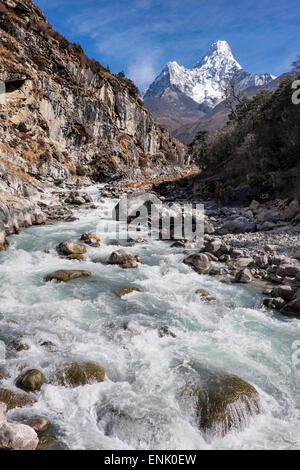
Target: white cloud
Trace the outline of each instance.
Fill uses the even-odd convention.
[[[151,59],[149,60],[145,59],[141,59],[141,60],[136,62],[129,65],[128,75],[141,89],[154,80],[156,73]]]

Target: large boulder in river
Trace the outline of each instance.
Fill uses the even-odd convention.
[[[120,265],[121,267],[128,268],[133,268],[137,267],[137,264],[135,259],[133,255],[125,250],[121,248],[121,249],[115,251],[111,253],[111,254],[108,261],[110,265],[111,264]]]
[[[261,268],[267,268],[269,263],[269,259],[267,255],[268,254],[262,253],[254,256],[254,260],[257,266]]]
[[[49,435],[43,435],[39,436],[39,443],[37,449],[37,450],[48,451],[66,450],[65,446],[60,442],[59,442],[55,436]]]
[[[41,389],[41,388],[44,383],[44,376],[42,372],[36,369],[31,369],[24,372],[16,378],[16,386],[21,389],[28,392],[33,392]]]
[[[8,410],[16,408],[21,408],[27,406],[28,406],[34,403],[34,397],[25,393],[17,393],[13,391],[6,389],[1,388],[0,391],[0,402],[4,402],[7,406]]]
[[[54,383],[61,385],[73,387],[104,381],[105,377],[105,370],[99,365],[93,362],[71,362],[73,363],[66,364],[57,370],[54,376]]]
[[[58,252],[64,255],[72,255],[83,254],[87,252],[87,251],[86,247],[82,244],[77,243],[73,242],[63,242],[59,244],[57,248]]]
[[[19,352],[31,349],[30,348],[30,345],[26,343],[27,342],[23,340],[22,337],[18,337],[20,338],[15,338],[10,344],[10,346],[18,352]]]
[[[299,260],[300,262],[300,249],[299,249],[294,253],[293,258]]]
[[[211,234],[215,233],[215,230],[212,224],[206,221],[204,221],[204,233],[207,234]]]
[[[300,274],[300,263],[296,265],[286,264],[280,264],[277,269],[276,273],[278,276],[285,277],[294,277]]]
[[[45,281],[48,282],[55,280],[59,282],[68,282],[68,281],[82,277],[91,276],[91,272],[83,270],[59,270],[50,274],[45,277]]]
[[[196,411],[199,421],[199,427],[206,431],[211,431],[219,435],[223,436],[232,429],[241,429],[247,425],[250,417],[260,413],[261,409],[259,397],[258,393],[254,387],[247,382],[237,376],[228,374],[213,376],[208,382],[204,388],[197,386],[193,388],[192,393],[196,398]]]
[[[300,319],[300,297],[297,297],[283,307],[280,311],[283,315]]]
[[[280,297],[286,300],[286,301],[290,301],[293,299],[294,293],[292,286],[288,285],[278,285],[280,286],[276,286],[271,293],[277,297]]]
[[[121,297],[135,291],[137,292],[141,292],[141,289],[137,287],[133,286],[123,286],[125,287],[118,288],[114,291],[117,296]]]
[[[37,434],[40,434],[46,431],[50,427],[51,423],[47,418],[39,417],[41,418],[37,418],[28,422],[27,421],[27,425],[34,429]]]
[[[38,443],[38,437],[36,433],[32,427],[22,424],[12,423],[8,423],[6,416],[7,407],[5,403],[0,402],[0,450],[36,450]]]
[[[84,243],[92,247],[96,248],[100,246],[100,237],[97,235],[93,233],[89,232],[86,232],[82,234],[80,240],[84,241]]]
[[[184,259],[184,263],[191,266],[196,271],[200,274],[202,274],[207,273],[210,269],[211,265],[211,261],[209,257],[205,254],[201,253],[197,253],[191,255]]]
[[[238,283],[250,283],[253,279],[252,273],[251,273],[250,269],[246,268],[245,268],[238,271],[235,276],[235,281]]]

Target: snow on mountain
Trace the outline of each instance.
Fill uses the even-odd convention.
[[[144,99],[152,97],[159,97],[169,87],[175,87],[196,102],[210,109],[213,108],[224,99],[224,88],[231,83],[235,83],[237,90],[242,90],[252,86],[259,86],[266,85],[277,77],[267,73],[258,75],[246,72],[235,59],[232,54],[229,44],[225,41],[217,41],[211,45],[206,55],[193,68],[186,68],[180,65],[176,62],[169,62],[143,95]]]

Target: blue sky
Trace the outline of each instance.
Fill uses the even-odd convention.
[[[228,40],[234,56],[247,71],[259,73],[267,72],[278,75],[289,70],[291,63],[300,51],[300,0],[239,0],[49,0],[34,0],[44,12],[53,26],[71,41],[80,43],[89,57],[94,58],[105,66],[109,65],[112,72],[117,73],[122,70],[143,90],[158,74],[167,62],[175,60],[181,65],[191,67],[205,54],[210,44],[218,40]]]

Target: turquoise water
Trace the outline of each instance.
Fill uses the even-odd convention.
[[[184,258],[183,250],[171,248],[169,242],[150,241],[125,248],[144,260],[137,269],[127,269],[91,261],[95,258],[107,259],[110,253],[119,248],[109,244],[115,237],[115,224],[109,221],[109,232],[101,233],[101,248],[89,248],[84,262],[62,260],[58,257],[55,248],[60,241],[77,240],[84,231],[96,231],[99,220],[108,220],[114,201],[97,202],[98,187],[88,189],[95,199],[98,209],[82,208],[74,213],[80,219],[72,223],[60,222],[23,230],[21,234],[10,238],[11,245],[8,251],[0,254],[0,339],[8,343],[20,335],[31,346],[29,350],[17,353],[7,349],[6,369],[9,374],[1,386],[12,387],[22,365],[43,370],[45,376],[50,375],[56,365],[71,360],[93,360],[107,369],[105,382],[71,389],[48,384],[44,385],[34,406],[8,412],[10,419],[23,420],[44,415],[52,421],[52,432],[71,449],[299,449],[300,439],[299,412],[299,367],[292,362],[293,343],[300,339],[300,321],[282,318],[279,314],[262,309],[260,289],[219,283],[218,277],[198,275],[182,262]],[[263,409],[262,415],[251,419],[248,427],[241,431],[233,431],[223,438],[207,436],[198,430],[191,405],[183,406],[179,396],[186,379],[182,366],[194,362],[209,370],[233,373],[252,383],[260,393]],[[45,283],[42,278],[51,271],[62,269],[86,269],[92,272],[92,277],[79,279],[66,284]],[[114,289],[131,284],[143,290],[129,294],[121,299],[115,295]],[[218,300],[204,303],[195,292],[199,288],[206,288]],[[177,336],[159,338],[158,327],[167,325]],[[52,341],[58,348],[53,352],[40,345],[44,341]]]

